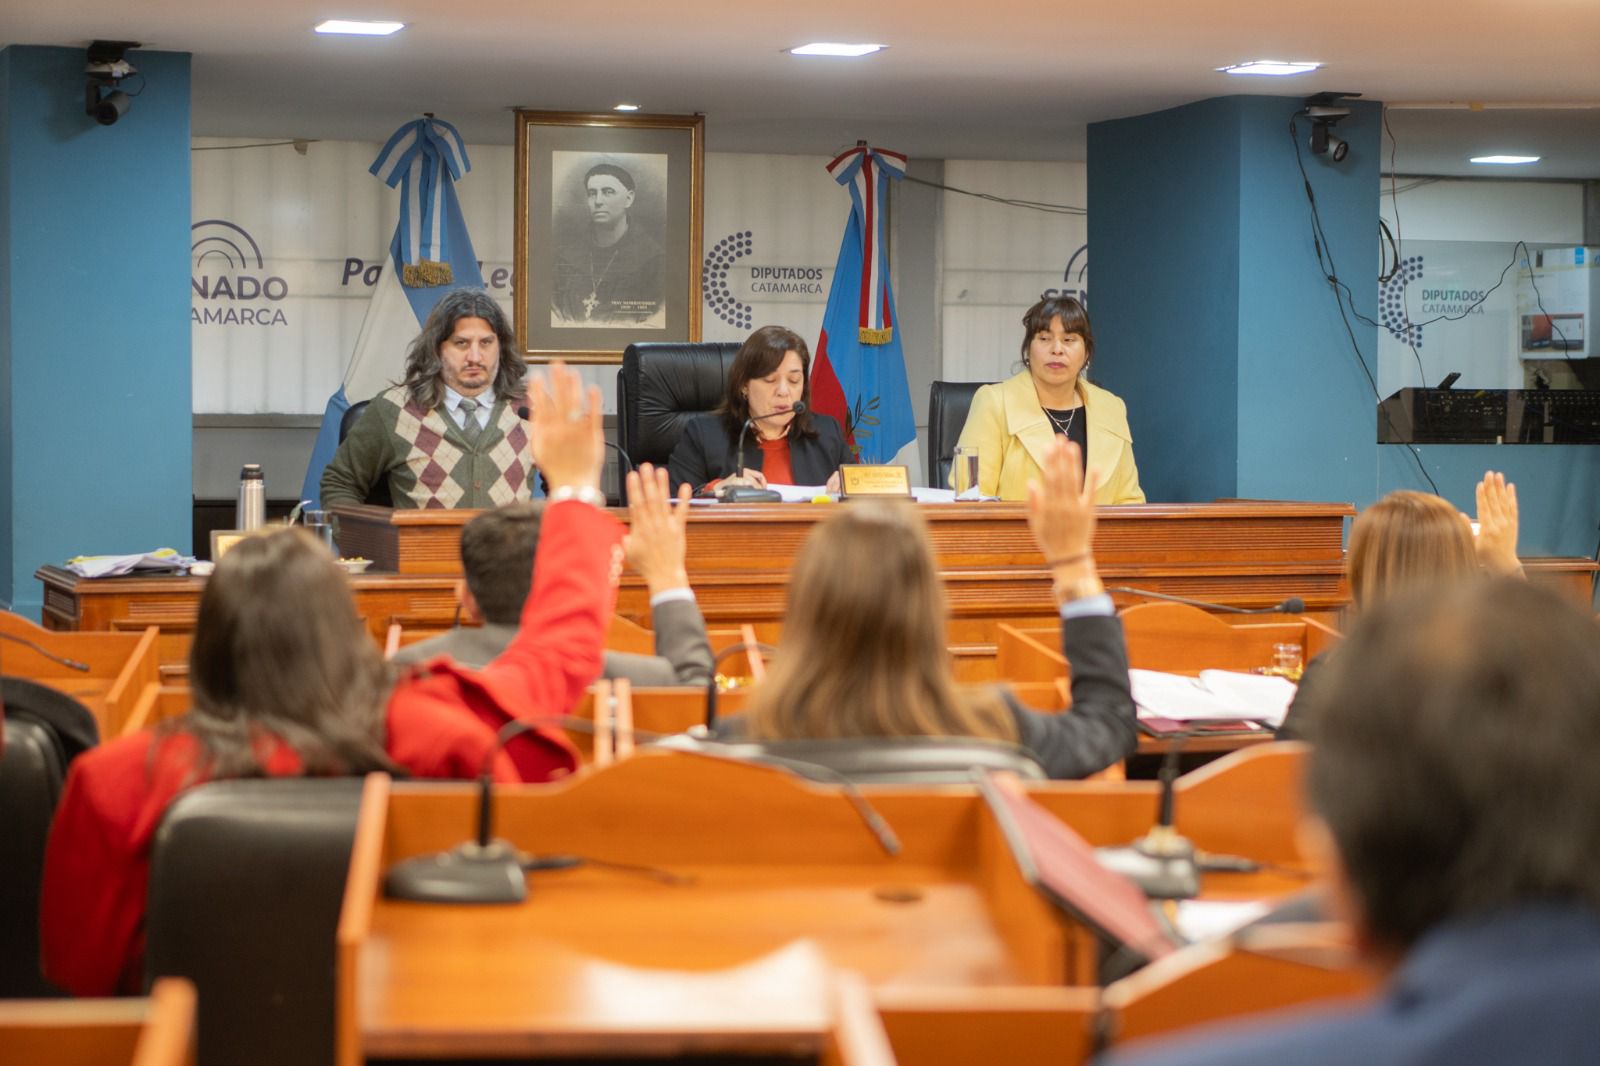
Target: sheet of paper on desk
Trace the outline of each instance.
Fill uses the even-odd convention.
[[[828,495],[826,487],[821,485],[813,486],[803,486],[768,483],[768,488],[779,493],[783,502],[809,502],[818,496]]]
[[[1217,670],[1203,671],[1198,678],[1150,670],[1129,669],[1130,681],[1138,713],[1141,717],[1157,717],[1180,721],[1199,721],[1215,719],[1245,719],[1261,721],[1275,727],[1282,722],[1295,691],[1293,683],[1281,678]]]
[[[1267,913],[1269,905],[1261,901],[1235,901],[1185,900],[1178,903],[1174,924],[1183,938],[1190,943],[1214,940],[1227,936]]]

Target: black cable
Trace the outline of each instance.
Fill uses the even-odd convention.
[[[1046,213],[1079,216],[1087,216],[1087,209],[1069,205],[1002,197],[991,194],[971,191],[916,177],[906,173],[903,180],[939,190],[970,196],[998,204],[1040,211]]]
[[[1305,167],[1301,151],[1296,120],[1304,112],[1296,112],[1290,116],[1288,128],[1307,200],[1311,218],[1313,242],[1319,268],[1333,288],[1335,302],[1356,360],[1369,384],[1378,411],[1393,431],[1394,427],[1380,395],[1373,372],[1363,356],[1345,308],[1345,300],[1340,298],[1340,288],[1350,291],[1339,280],[1321,220],[1312,185]],[[1414,444],[1406,443],[1406,448],[1412,455],[1419,471],[1432,488],[1435,495],[1441,495],[1437,486],[1428,472]],[[1356,313],[1352,293],[1350,310],[1377,329],[1377,324]]]
[[[291,140],[232,145],[204,146],[191,146],[191,152],[222,150],[241,150],[285,146],[292,146],[303,144],[317,143],[316,139],[297,139]]]

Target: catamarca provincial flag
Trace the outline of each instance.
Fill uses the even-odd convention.
[[[454,288],[483,286],[482,274],[455,195],[454,182],[471,170],[464,144],[452,124],[428,117],[405,124],[392,135],[370,168],[370,172],[401,193],[399,214],[386,265],[378,278],[340,389],[329,399],[300,495],[320,506],[320,477],[337,448],[340,420],[352,404],[370,399],[402,376],[406,351],[439,298]]]
[[[849,189],[852,207],[843,238],[814,358],[811,387],[814,410],[838,419],[859,462],[875,463],[893,462],[908,445],[914,450],[909,462],[915,467],[915,423],[888,271],[886,214],[882,209],[890,181],[904,177],[906,156],[861,145],[835,158],[827,167],[835,180]]]

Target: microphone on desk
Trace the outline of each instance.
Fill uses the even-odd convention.
[[[1177,596],[1126,586],[1115,586],[1104,589],[1109,593],[1118,593],[1150,599],[1187,605],[1210,611],[1247,615],[1271,614],[1275,613],[1302,614],[1307,606],[1301,597],[1290,597],[1272,606],[1260,608],[1245,608]]]
[[[717,705],[718,689],[716,668],[728,657],[734,653],[754,649],[769,654],[776,654],[776,649],[769,645],[758,642],[740,642],[722,649],[714,658],[707,687],[705,706],[704,731],[707,735],[714,734],[717,726]]]
[[[637,465],[620,445],[606,439],[603,443],[607,448],[616,452],[620,460],[627,465],[625,469],[619,468],[619,480],[628,473],[637,469]],[[519,418],[525,421],[529,419],[531,412],[529,407],[525,404],[517,407],[516,412]]]
[[[0,639],[10,641],[24,646],[45,658],[55,663],[80,672],[88,672],[92,669],[89,664],[58,655],[25,638],[11,634],[0,632]]]
[[[1194,844],[1176,830],[1174,822],[1175,800],[1175,782],[1178,775],[1178,758],[1188,733],[1179,733],[1167,753],[1160,772],[1161,790],[1157,821],[1145,835],[1128,846],[1098,848],[1095,855],[1101,864],[1135,882],[1149,898],[1173,900],[1193,898],[1200,891]]]
[[[740,485],[718,489],[717,498],[722,502],[734,503],[777,502],[781,500],[781,495],[773,490]],[[739,477],[744,469],[744,445],[747,434],[755,422],[786,415],[798,416],[806,411],[806,403],[797,400],[789,410],[770,412],[766,414],[747,418],[741,428],[736,447],[736,459],[732,476]]]
[[[484,758],[479,778],[479,797],[476,839],[444,852],[404,860],[391,867],[384,880],[384,893],[387,898],[419,902],[481,904],[523,902],[529,894],[520,851],[506,841],[493,839],[493,761],[510,740],[534,728],[534,724],[514,719],[499,730],[495,745]]]

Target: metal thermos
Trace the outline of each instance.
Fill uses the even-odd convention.
[[[246,464],[241,471],[236,510],[236,529],[243,531],[254,530],[263,526],[265,518],[265,485],[262,470],[259,464]]]

